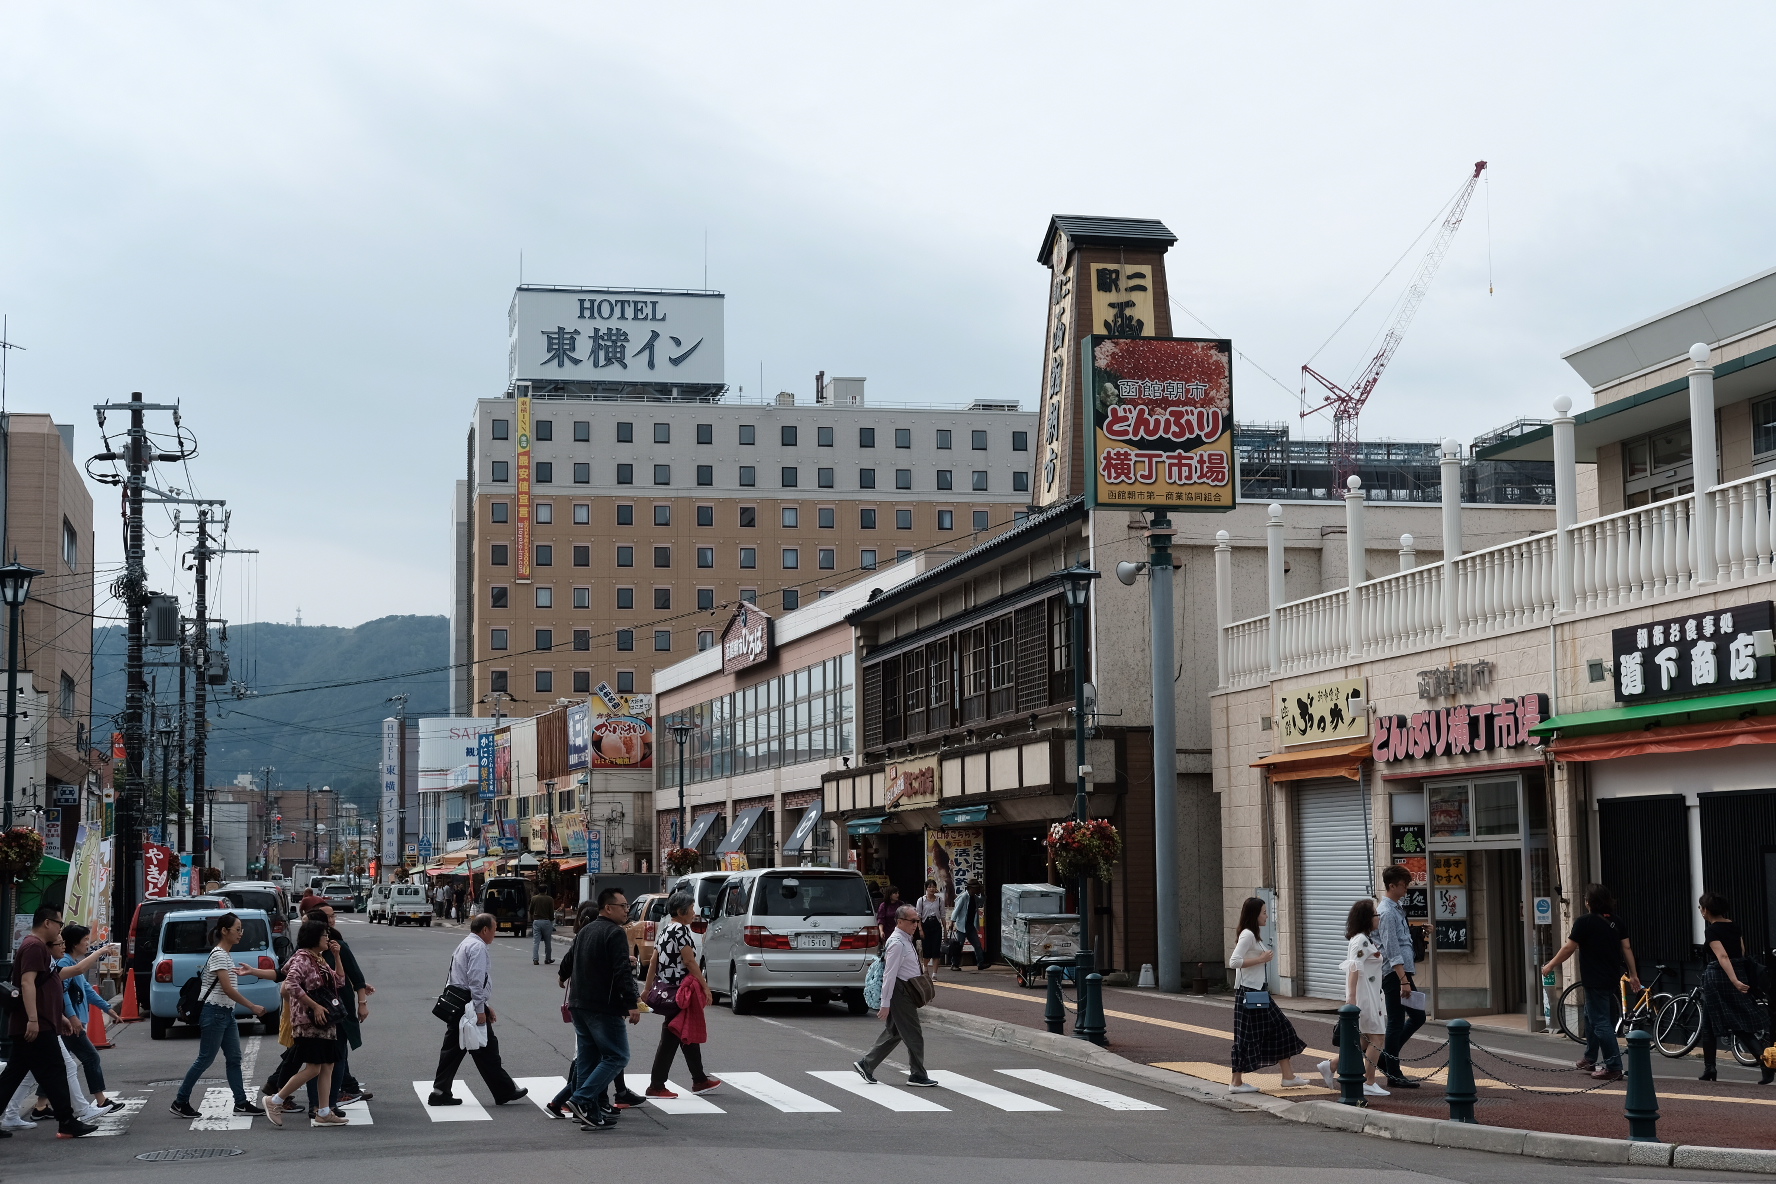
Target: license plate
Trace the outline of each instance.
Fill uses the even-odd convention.
[[[824,933],[809,934],[805,933],[796,935],[796,948],[803,950],[828,950],[832,948],[832,936]]]

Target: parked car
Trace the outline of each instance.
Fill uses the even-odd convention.
[[[393,885],[384,883],[370,885],[365,911],[368,923],[376,923],[380,920],[386,923],[388,919],[388,911]]]
[[[287,882],[270,880],[231,880],[220,887],[237,888],[254,888],[275,891],[284,903],[286,916],[293,918],[296,914],[296,896],[293,895]]]
[[[165,915],[154,955],[152,982],[149,995],[150,1035],[155,1040],[165,1039],[178,1020],[177,1008],[180,991],[186,981],[201,974],[211,951],[211,932],[217,918],[232,912],[243,922],[244,938],[233,950],[235,961],[262,969],[275,969],[278,963],[272,947],[271,919],[263,910],[225,907],[172,910]],[[237,988],[244,998],[267,1009],[260,1021],[263,1033],[275,1036],[279,1029],[280,991],[277,981],[238,975]],[[252,1020],[251,1012],[236,1004],[236,1019]],[[217,1001],[227,998],[217,993]]]
[[[535,889],[531,882],[521,877],[491,877],[484,884],[478,906],[478,911],[492,914],[497,920],[497,931],[511,931],[515,936],[524,937],[529,931],[529,903]]]
[[[644,971],[653,956],[656,928],[667,916],[666,908],[670,895],[666,893],[648,893],[640,896],[631,902],[625,927],[632,955]]]
[[[863,876],[852,870],[797,867],[730,873],[718,892],[703,943],[703,954],[712,992],[725,996],[734,1014],[746,1014],[760,1000],[773,996],[802,996],[820,1004],[841,996],[852,1015],[867,1011],[862,990],[869,960],[878,947],[879,930]]]
[[[284,893],[274,887],[260,883],[229,882],[212,891],[213,895],[221,897],[236,909],[256,909],[264,911],[270,920],[273,946],[280,963],[287,960],[294,951],[294,933],[291,928],[292,923],[299,925],[301,920],[292,918],[286,910]]]
[[[229,907],[229,902],[216,895],[148,899],[139,903],[129,926],[124,953],[125,961],[135,978],[137,1005],[145,1014],[151,985],[150,977],[159,943],[161,927],[167,914],[182,910]]]
[[[344,877],[326,877],[317,890],[326,900],[327,904],[339,912],[353,912],[356,908],[356,893],[351,881]]]
[[[716,899],[722,888],[734,873],[718,871],[714,872],[696,872],[679,877],[672,885],[672,891],[684,890],[692,893],[696,901],[697,917],[692,926],[694,932],[700,935],[706,932],[709,921],[714,914]]]
[[[372,923],[379,920],[388,925],[415,923],[430,927],[435,911],[426,897],[424,887],[415,883],[396,882],[372,886],[366,917]]]

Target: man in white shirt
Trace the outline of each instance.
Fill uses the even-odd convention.
[[[904,1042],[911,1070],[907,1085],[933,1087],[939,1084],[926,1074],[923,1059],[923,1037],[918,1011],[920,1005],[907,981],[922,976],[919,954],[914,945],[913,934],[921,929],[918,910],[911,905],[902,905],[896,911],[895,928],[885,945],[881,1005],[877,1015],[885,1022],[884,1030],[868,1054],[852,1066],[866,1082],[876,1083],[874,1070],[896,1046]]]
[[[496,1104],[502,1105],[526,1096],[528,1088],[519,1087],[502,1065],[493,1025],[496,1018],[490,1003],[490,959],[487,948],[493,941],[497,931],[495,917],[484,912],[470,921],[470,933],[457,945],[452,957],[448,983],[467,989],[471,997],[467,1009],[476,1016],[476,1024],[486,1026],[486,1043],[482,1048],[465,1051],[461,1046],[457,1024],[448,1024],[431,1093],[427,1100],[429,1106],[459,1105],[462,1101],[451,1093],[457,1071],[465,1054],[472,1057]]]

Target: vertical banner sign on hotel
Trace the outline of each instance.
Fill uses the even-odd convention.
[[[1091,336],[1082,343],[1082,369],[1087,378],[1092,431],[1091,452],[1093,470],[1087,486],[1090,504],[1097,507],[1212,512],[1232,511],[1236,498],[1230,340]]]
[[[380,856],[386,866],[399,863],[401,834],[400,823],[401,791],[399,781],[399,770],[401,735],[400,722],[394,718],[388,718],[383,721],[380,769],[381,793],[381,823],[382,839]]]
[[[515,579],[527,582],[531,576],[531,504],[532,484],[531,437],[531,399],[526,396],[516,399],[516,461],[517,505]]]

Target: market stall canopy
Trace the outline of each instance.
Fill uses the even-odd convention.
[[[762,806],[753,806],[739,812],[734,823],[717,849],[716,855],[738,852],[744,844],[750,833],[768,807]]]
[[[1251,763],[1251,767],[1265,769],[1273,782],[1301,780],[1335,776],[1355,780],[1361,780],[1361,764],[1371,753],[1371,743],[1366,740],[1358,743],[1326,746],[1299,751],[1286,751],[1262,758]]]
[[[1557,761],[1586,762],[1653,753],[1679,753],[1750,744],[1776,744],[1776,687],[1729,694],[1633,705],[1597,711],[1557,715],[1530,729],[1533,736],[1553,737],[1548,746]]]

